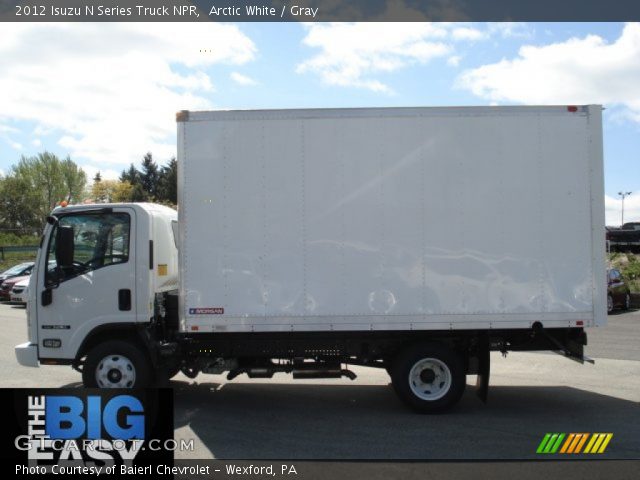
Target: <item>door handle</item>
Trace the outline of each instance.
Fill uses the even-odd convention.
[[[51,304],[53,300],[52,292],[52,288],[47,288],[41,292],[41,305],[43,306],[47,306]]]
[[[124,311],[131,311],[131,289],[120,289],[118,292],[118,302],[119,310]]]

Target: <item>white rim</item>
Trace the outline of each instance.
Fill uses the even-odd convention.
[[[607,308],[608,312],[611,312],[613,309],[613,301],[611,296],[608,296],[607,299]]]
[[[110,355],[103,358],[98,364],[95,374],[96,382],[100,388],[131,388],[135,385],[136,373],[135,368],[132,362],[127,358],[121,355]]]
[[[625,309],[629,309],[630,307],[630,295],[628,294],[626,294],[625,301]]]
[[[434,401],[439,399],[446,395],[451,386],[452,380],[452,376],[450,370],[446,364],[440,360],[435,358],[424,358],[417,362],[411,369],[409,373],[409,385],[414,395],[423,400]]]

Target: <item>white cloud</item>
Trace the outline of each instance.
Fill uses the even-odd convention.
[[[622,203],[620,198],[616,198],[605,195],[605,206],[606,226],[620,226],[621,222],[621,213]],[[625,198],[624,207],[624,222],[640,222],[640,192],[636,195],[633,194]]]
[[[125,164],[138,160],[146,151],[152,151],[157,159],[167,158],[175,153],[175,112],[184,109],[212,108],[210,97],[214,85],[205,70],[210,65],[220,63],[239,65],[254,59],[256,49],[255,44],[234,25],[207,22],[201,23],[104,23],[5,24],[0,31],[0,91],[5,92],[0,99],[0,125],[13,121],[34,121],[37,125],[33,133],[36,137],[53,132],[61,146],[68,150],[73,158],[83,158],[95,164]]]
[[[489,24],[488,31],[489,35],[498,35],[504,38],[527,38],[533,35],[532,29],[525,22],[496,22]]]
[[[583,38],[572,38],[566,41],[542,46],[522,46],[516,58],[482,66],[463,73],[458,80],[458,85],[487,100],[537,104],[580,104],[599,103],[613,105],[623,105],[631,118],[640,122],[640,24],[627,24],[618,39],[611,43],[596,35],[589,35]]]
[[[230,76],[231,79],[238,84],[244,86],[254,86],[258,84],[258,82],[252,78],[248,76],[241,74],[237,72],[232,72]]]
[[[19,133],[19,129],[12,127],[8,125],[4,125],[0,124],[0,134],[15,133]]]
[[[451,34],[454,40],[463,41],[476,41],[485,39],[488,35],[488,32],[479,30],[480,29],[464,26],[466,27],[456,27],[452,30]]]
[[[455,67],[458,67],[462,58],[461,56],[457,55],[453,55],[447,59],[447,65]]]
[[[40,147],[42,145],[42,141],[40,139],[36,138],[31,141],[33,142],[31,142],[34,147]]]
[[[80,166],[86,174],[87,178],[87,183],[92,185],[94,176],[100,171],[101,179],[106,180],[118,180],[121,172],[117,171],[113,169],[104,168],[100,168],[94,165],[88,164],[81,164]]]
[[[435,58],[444,56],[451,52],[452,47],[443,42],[448,34],[448,29],[438,24],[424,23],[315,23],[306,25],[307,34],[302,42],[308,47],[320,49],[320,52],[299,64],[295,70],[299,73],[316,73],[327,85],[357,87],[379,92],[390,92],[391,88],[374,76],[391,72],[416,64],[425,64]]]
[[[5,139],[5,140],[11,148],[15,149],[16,150],[21,150],[23,149],[23,145],[20,143],[12,140],[8,138]]]
[[[479,29],[475,23],[391,23],[316,23],[303,25],[307,32],[303,40],[304,45],[321,51],[297,65],[296,72],[301,73],[315,73],[326,85],[362,88],[377,92],[391,93],[391,87],[376,77],[415,65],[426,64],[434,59],[448,56],[447,64],[456,67],[462,56],[455,53],[461,43],[482,41],[498,35],[503,37],[520,36],[527,30],[526,24],[488,24]]]

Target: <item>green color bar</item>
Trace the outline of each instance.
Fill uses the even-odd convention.
[[[547,433],[539,445],[536,451],[536,453],[543,453],[544,448],[548,441],[551,436],[551,434],[549,433]]]
[[[551,449],[553,446],[555,441],[558,436],[558,434],[556,433],[554,433],[549,440],[543,452],[544,453],[551,453]]]
[[[552,448],[550,452],[551,453],[555,454],[559,448],[561,444],[563,439],[565,438],[565,434],[564,433],[560,433],[558,437],[556,442]]]

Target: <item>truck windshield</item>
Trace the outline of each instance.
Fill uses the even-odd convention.
[[[48,284],[57,283],[87,272],[115,264],[126,263],[129,257],[130,216],[125,213],[110,213],[106,214],[81,214],[67,215],[61,218],[51,233],[47,256],[47,269],[46,280]],[[55,256],[57,229],[61,227],[69,227],[73,228],[74,253],[72,266],[63,268],[57,264]]]

